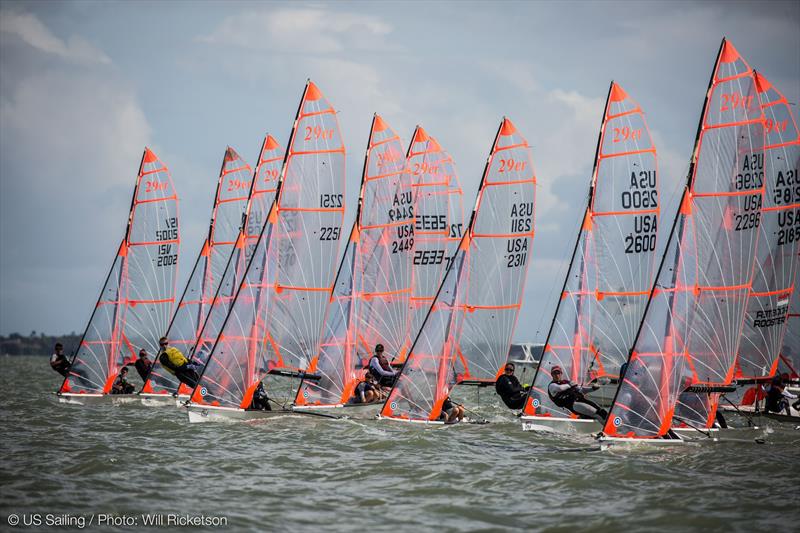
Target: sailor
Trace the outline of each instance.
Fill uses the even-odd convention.
[[[391,387],[394,383],[398,375],[389,363],[384,354],[384,346],[380,343],[375,346],[375,353],[370,359],[368,365],[368,370],[379,384],[382,386]]]
[[[160,363],[171,373],[175,375],[181,382],[193,389],[199,380],[199,376],[193,365],[191,365],[189,361],[177,348],[169,346],[169,342],[167,337],[162,337],[159,341],[160,350],[158,358]]]
[[[250,410],[271,411],[270,401],[267,395],[266,391],[263,386],[263,382],[259,382],[253,394]]]
[[[67,359],[63,352],[63,347],[62,343],[56,343],[54,347],[54,352],[51,356],[50,363],[51,368],[65,377],[68,377],[71,364]]]
[[[118,375],[112,385],[110,393],[113,394],[131,394],[134,390],[134,386],[127,381],[128,368],[125,366],[120,370]]]
[[[523,388],[516,376],[514,375],[515,365],[509,362],[504,366],[504,374],[499,377],[495,384],[496,393],[499,395],[507,407],[511,409],[520,409],[524,406],[527,394],[530,387]]]
[[[562,369],[558,366],[554,366],[551,371],[552,380],[548,387],[548,396],[556,405],[584,418],[592,418],[603,424],[607,416],[607,412],[598,405],[585,397],[583,393],[599,389],[597,385],[589,387],[581,387],[567,380],[562,379]]]
[[[765,404],[765,410],[768,412],[780,413],[784,410],[787,415],[791,415],[789,400],[798,398],[799,397],[786,390],[785,385],[781,376],[775,376],[772,381],[770,388],[768,389]]]
[[[142,379],[142,380],[146,380],[149,372],[152,365],[152,361],[148,357],[146,349],[142,348],[139,352],[139,356],[134,364],[135,368]]]
[[[381,399],[381,391],[372,373],[367,372],[363,380],[356,386],[354,394],[353,403],[371,403]]]
[[[441,410],[440,419],[444,420],[445,424],[451,424],[463,421],[465,408],[463,406],[452,402],[449,396],[443,402]]]

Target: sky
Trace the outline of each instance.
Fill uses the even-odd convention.
[[[220,162],[229,144],[253,165],[264,135],[270,132],[285,146],[306,78],[312,78],[336,109],[347,149],[347,228],[352,221],[371,116],[377,111],[407,141],[417,123],[423,125],[456,160],[466,205],[471,206],[499,120],[508,115],[530,143],[537,177],[536,232],[516,341],[544,341],[584,208],[603,108],[610,81],[615,79],[643,108],[658,151],[663,216],[671,219],[678,191],[685,178],[709,78],[722,36],[727,36],[751,66],[762,72],[794,104],[800,101],[800,2],[387,2],[22,2],[0,1],[0,333],[40,331],[52,334],[83,332],[124,230],[132,191],[144,146],[149,146],[168,166],[180,198],[181,238],[180,293],[205,236]]]

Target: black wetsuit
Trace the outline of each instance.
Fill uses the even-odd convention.
[[[148,359],[138,358],[134,364],[135,368],[142,379],[142,381],[146,379],[152,364],[152,362]]]
[[[260,384],[254,391],[250,409],[253,410],[272,411],[267,394],[263,387],[264,386]]]
[[[69,377],[69,370],[71,365],[65,356],[57,354],[53,354],[51,357],[51,368],[60,374],[65,377]]]
[[[504,375],[498,378],[495,384],[495,388],[497,393],[501,398],[507,407],[511,409],[520,409],[524,407],[527,391],[528,389],[522,387],[518,379],[513,375]]]
[[[767,412],[782,413],[785,409],[788,403],[783,394],[783,391],[773,384],[767,392],[765,403],[765,409]]]

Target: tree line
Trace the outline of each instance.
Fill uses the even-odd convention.
[[[49,335],[40,332],[32,331],[27,337],[18,333],[12,333],[7,336],[0,335],[0,355],[49,355],[53,353],[54,346],[57,342],[61,342],[64,346],[65,354],[70,355],[76,350],[80,341],[80,335],[74,332],[69,334],[57,335]]]

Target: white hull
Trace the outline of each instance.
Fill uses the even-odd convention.
[[[189,395],[178,395],[177,397],[171,394],[140,393],[139,395],[142,405],[150,407],[155,407],[174,406],[181,407],[185,402],[189,400]]]
[[[279,416],[291,415],[293,412],[289,410],[255,411],[221,407],[205,406],[191,404],[185,407],[188,411],[189,423],[218,422],[232,422],[264,419]]]
[[[78,405],[96,405],[105,404],[118,405],[135,403],[139,401],[139,396],[135,394],[105,395],[107,394],[89,393],[82,394],[76,393],[56,393],[59,403]]]
[[[774,420],[791,423],[800,423],[800,412],[790,406],[790,415],[786,415],[785,411],[780,413],[767,413],[762,409],[756,410],[754,405],[738,406],[738,409],[728,405],[729,406],[721,406],[725,412],[737,413],[737,411],[751,417],[766,417]]]
[[[590,419],[579,419],[559,417],[539,417],[526,415],[521,417],[523,431],[545,432],[571,434],[592,434],[599,433],[602,429],[602,425],[597,421]]]
[[[360,420],[377,418],[384,402],[376,402],[369,404],[343,404],[332,406],[293,406],[292,411],[299,413],[315,415],[316,414],[340,418],[356,419]]]
[[[635,446],[665,446],[686,445],[688,441],[683,439],[682,437],[677,439],[650,439],[638,438],[616,437],[610,437],[602,434],[598,439],[602,447],[606,447],[614,445]]]

